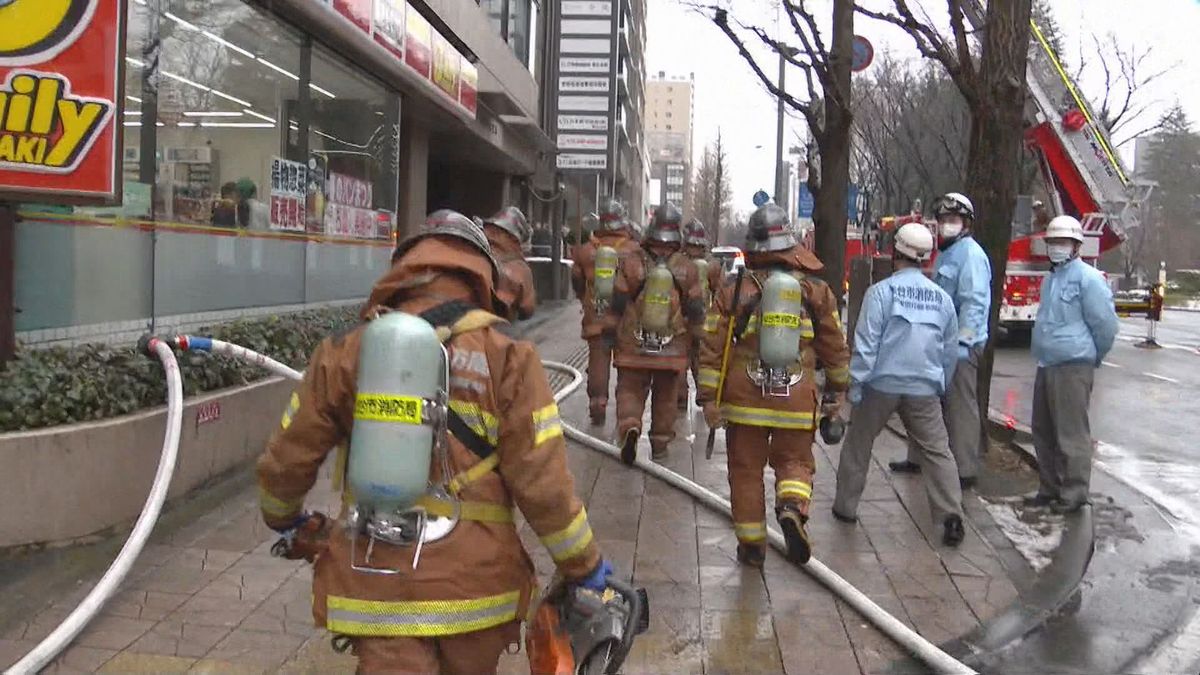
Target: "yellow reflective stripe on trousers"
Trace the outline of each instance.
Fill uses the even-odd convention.
[[[549,440],[564,435],[557,405],[553,403],[545,407],[534,411],[532,415],[534,427],[534,443],[535,447]]]
[[[810,500],[812,495],[812,485],[806,482],[797,480],[780,480],[777,485],[777,499],[794,498],[804,500]]]
[[[333,595],[327,596],[327,612],[326,629],[333,633],[355,636],[388,637],[431,637],[462,634],[498,626],[516,620],[520,598],[520,591],[511,592],[470,600],[381,601],[360,600]]]
[[[751,426],[798,430],[810,430],[814,428],[814,412],[793,412],[724,404],[721,409],[722,415],[727,422]]]
[[[750,523],[734,523],[735,535],[740,541],[753,542],[761,541],[766,539],[767,533],[765,522],[754,522]]]
[[[848,384],[850,377],[849,367],[842,367],[827,369],[825,371],[827,379],[831,382],[839,384]]]
[[[457,496],[463,488],[479,479],[493,470],[499,465],[500,459],[498,452],[493,453],[473,466],[453,477],[448,484],[448,488],[452,495]]]
[[[586,510],[581,508],[579,513],[566,528],[540,538],[541,542],[547,548],[555,562],[560,563],[570,559],[586,549],[593,539],[593,533],[587,518]]]
[[[720,373],[718,370],[709,368],[700,368],[698,372],[698,386],[702,387],[715,388],[719,387]]]
[[[800,335],[802,339],[807,339],[811,340],[815,338],[815,333],[812,321],[807,317],[803,317],[800,322]]]
[[[259,485],[259,501],[261,511],[265,514],[276,517],[285,517],[295,515],[302,509],[304,501],[303,498],[292,500],[284,500],[277,497],[269,492],[263,487]]]
[[[463,420],[476,434],[485,439],[494,447],[499,441],[499,426],[497,418],[475,403],[461,400],[451,400],[449,404],[451,409],[460,416]]]
[[[465,521],[499,523],[513,523],[515,519],[513,510],[505,505],[485,502],[458,502],[436,498],[426,495],[418,499],[417,505],[423,507],[428,514],[439,517],[458,517]]]
[[[716,333],[719,327],[720,313],[715,312],[711,312],[706,315],[703,327],[703,331],[710,333]]]
[[[281,428],[285,430],[289,428],[295,414],[299,410],[300,404],[297,392],[292,394],[289,403],[283,414],[281,421]]]

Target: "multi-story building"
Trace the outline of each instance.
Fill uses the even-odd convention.
[[[558,149],[556,165],[561,174],[560,183],[565,187],[567,222],[581,232],[585,214],[596,211],[601,202],[612,195],[625,202],[633,219],[644,220],[647,161],[643,128],[645,74],[646,0],[563,0],[549,8],[557,15],[552,24],[556,39],[551,40],[550,81],[553,93],[547,100],[553,111],[550,121]]]
[[[692,180],[694,128],[693,121],[694,99],[694,73],[686,78],[669,78],[661,70],[657,77],[648,81],[646,89],[646,121],[648,154],[652,165],[652,176],[661,179],[662,194],[658,196],[661,201],[673,201],[690,214],[692,209]]]
[[[0,274],[12,275],[16,290],[0,309],[15,300],[15,331],[28,344],[96,339],[122,341],[156,325],[186,328],[238,317],[360,301],[387,267],[394,244],[439,207],[484,216],[511,202],[530,210],[536,223],[553,209],[541,197],[554,192],[554,141],[544,130],[548,112],[542,101],[549,22],[557,7],[590,3],[524,0],[135,0],[125,5],[124,82],[108,93],[109,106],[119,111],[105,138],[84,152],[118,154],[116,194],[124,193],[123,207],[63,207],[52,193],[22,206],[15,266],[0,263]],[[640,121],[644,2],[620,2],[619,47],[622,103],[632,111],[620,117],[619,157],[634,157],[641,141]],[[81,42],[37,65],[90,58]],[[95,67],[121,76],[115,60]]]

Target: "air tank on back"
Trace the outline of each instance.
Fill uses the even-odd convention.
[[[789,273],[777,270],[771,273],[763,284],[762,289],[760,333],[759,337],[760,359],[765,369],[785,369],[795,363],[800,357],[801,319],[803,312],[803,291],[800,281]]]
[[[694,259],[694,264],[699,277],[702,296],[707,303],[710,294],[709,281],[709,272],[710,268],[709,261],[704,257]]]
[[[606,304],[611,301],[614,289],[616,272],[619,260],[618,254],[614,247],[607,246],[597,247],[593,275],[593,292],[595,300],[601,303]]]
[[[363,333],[359,353],[357,390],[347,472],[348,484],[360,511],[385,514],[411,507],[427,490],[436,432],[434,425],[425,415],[426,402],[438,402],[445,385],[445,353],[434,327],[420,317],[393,311],[371,321]]]
[[[643,331],[661,336],[671,335],[671,296],[674,285],[673,275],[665,262],[657,262],[647,275],[643,292],[643,304],[641,322]]]

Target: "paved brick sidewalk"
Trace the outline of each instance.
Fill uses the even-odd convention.
[[[625,669],[626,673],[854,673],[904,669],[904,653],[805,574],[771,553],[764,574],[738,566],[734,558],[735,539],[727,522],[672,488],[585,449],[572,446],[569,460],[601,546],[622,573],[650,590],[652,629],[638,641]],[[275,536],[259,521],[255,489],[247,482],[234,496],[175,531],[159,532],[115,600],[48,672],[353,672],[354,659],[333,653],[324,632],[311,627],[309,567],[272,558],[267,551]],[[945,642],[992,616],[1017,595],[993,549],[972,530],[959,552],[944,550],[929,518],[919,479],[893,478],[875,465],[856,526],[838,524],[829,514],[837,452],[821,448],[812,525],[816,556],[893,614],[935,642]],[[10,664],[50,631],[94,583],[93,579],[56,598],[26,623],[0,635],[0,668]],[[687,433],[706,434],[697,412],[694,428],[683,420],[667,466],[727,496],[723,447],[706,463],[702,447],[694,452]],[[578,362],[582,354],[573,305],[532,333],[545,358]],[[527,527],[521,532],[544,580],[553,572],[550,560]],[[563,415],[578,424],[587,418],[583,393],[564,401]],[[337,502],[323,476],[310,506],[331,507]],[[902,452],[899,441],[881,436],[876,455],[883,461]],[[523,654],[503,659],[504,673],[528,672]]]

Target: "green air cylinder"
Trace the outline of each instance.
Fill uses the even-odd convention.
[[[619,259],[617,251],[613,247],[607,246],[602,246],[597,249],[593,274],[593,293],[596,300],[609,303],[613,295],[616,273]]]
[[[803,314],[803,291],[800,281],[786,271],[773,271],[762,286],[761,315],[759,338],[760,360],[765,367],[774,369],[785,368],[797,362],[800,356],[801,318]]]
[[[420,317],[393,311],[371,321],[363,333],[359,354],[357,387],[347,473],[349,486],[356,502],[362,510],[386,513],[411,507],[427,490],[436,431],[423,417],[426,400],[437,400],[445,375],[445,353],[434,327]]]
[[[673,275],[665,262],[659,262],[650,271],[647,276],[643,292],[643,301],[641,321],[643,331],[663,336],[671,335],[671,302],[674,285]]]
[[[700,285],[702,293],[702,297],[708,299],[710,290],[709,285],[709,261],[705,258],[698,258],[693,261],[700,280]]]

